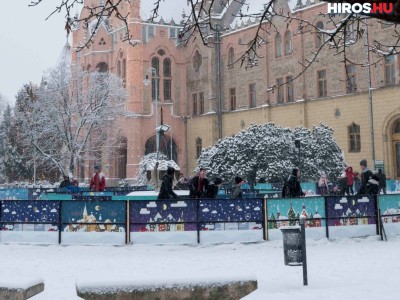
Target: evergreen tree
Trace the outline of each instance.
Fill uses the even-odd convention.
[[[2,122],[0,126],[0,136],[1,140],[0,144],[1,166],[2,176],[5,181],[11,182],[23,179],[29,179],[29,174],[27,177],[28,172],[26,166],[26,162],[21,152],[21,148],[18,142],[17,135],[18,137],[17,128],[11,107],[8,105],[5,110],[3,114],[3,118]]]
[[[289,224],[291,226],[295,225],[296,223],[296,214],[293,208],[292,203],[290,203],[290,207],[288,212]]]
[[[277,224],[278,223],[274,222],[275,221],[275,217],[273,213],[272,213],[268,221],[272,221],[270,222],[268,222],[268,229],[275,229],[277,228]]]
[[[8,153],[8,135],[10,131],[12,112],[11,108],[8,104],[3,113],[0,126],[0,182],[3,183],[7,180],[5,164],[6,159],[9,154]]]

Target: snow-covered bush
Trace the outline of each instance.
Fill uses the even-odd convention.
[[[121,187],[128,187],[129,184],[127,180],[125,179],[121,179],[120,181],[119,179],[118,186]]]
[[[157,159],[157,153],[150,153],[144,156],[139,164],[139,169],[136,175],[135,182],[135,184],[140,186],[143,185],[147,185],[149,182],[147,176],[147,171],[153,170],[156,162],[159,161],[159,167],[157,167],[161,170],[166,170],[167,167],[170,166],[174,167],[177,171],[179,168],[174,161],[170,160],[168,160],[168,157],[164,154],[160,152],[159,152],[158,156],[158,160]]]
[[[333,180],[337,178],[343,170],[344,164],[342,151],[336,143],[332,129],[322,123],[318,126],[314,126],[312,130],[302,127],[297,127],[293,130],[270,123],[261,125],[252,125],[248,128],[231,137],[227,137],[218,141],[214,146],[203,149],[198,160],[198,167],[206,168],[210,177],[218,176],[227,181],[239,174],[251,183],[263,177],[268,181],[282,181],[286,179],[294,167],[300,167],[302,175],[301,181],[316,181],[323,171]],[[295,144],[296,139],[300,144],[300,150]]]

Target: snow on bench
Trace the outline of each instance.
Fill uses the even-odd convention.
[[[26,279],[15,277],[10,277],[4,278],[0,277],[0,299],[4,299],[23,300],[28,299],[44,291],[44,279]]]
[[[76,284],[78,296],[88,300],[99,300],[118,299],[131,300],[154,299],[222,299],[227,300],[240,299],[244,297],[257,289],[257,279],[253,276],[249,277],[241,276],[227,276],[223,278],[219,277],[197,278],[177,278],[144,280],[116,281],[112,282],[108,281],[100,282],[99,281],[77,280]]]

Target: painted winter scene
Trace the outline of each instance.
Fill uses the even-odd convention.
[[[326,221],[324,199],[323,197],[309,197],[311,198],[299,199],[268,199],[267,203],[268,209],[268,238],[271,240],[281,239],[282,234],[279,229],[281,227],[299,225],[299,217],[302,216],[306,218],[305,225],[307,229],[307,235],[316,238],[320,238],[325,236],[325,231]]]
[[[395,234],[399,232],[400,228],[400,197],[392,197],[384,195],[379,196],[379,207],[381,212],[383,225],[387,234]]]
[[[184,200],[178,201],[168,200],[163,202],[155,201],[134,201],[130,203],[131,215],[130,213],[131,239],[134,243],[192,243],[197,241],[197,205],[196,201],[190,200]],[[199,201],[199,219],[200,241],[205,242],[232,242],[239,241],[252,242],[263,240],[262,225],[262,200],[250,199],[252,200],[232,200],[228,199],[223,201],[203,200]]]

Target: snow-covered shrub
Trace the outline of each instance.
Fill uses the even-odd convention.
[[[332,129],[322,123],[311,130],[303,127],[297,127],[292,130],[278,126],[272,123],[258,125],[252,125],[248,128],[231,137],[227,137],[220,140],[213,146],[203,149],[198,160],[198,168],[202,167],[207,169],[209,177],[220,176],[227,182],[237,175],[241,175],[250,183],[263,177],[268,181],[284,181],[295,167],[300,167],[303,181],[316,181],[322,172],[326,173],[331,180],[336,179],[343,170],[344,164],[342,152],[335,140]],[[297,139],[300,144],[300,149],[294,145]]]

